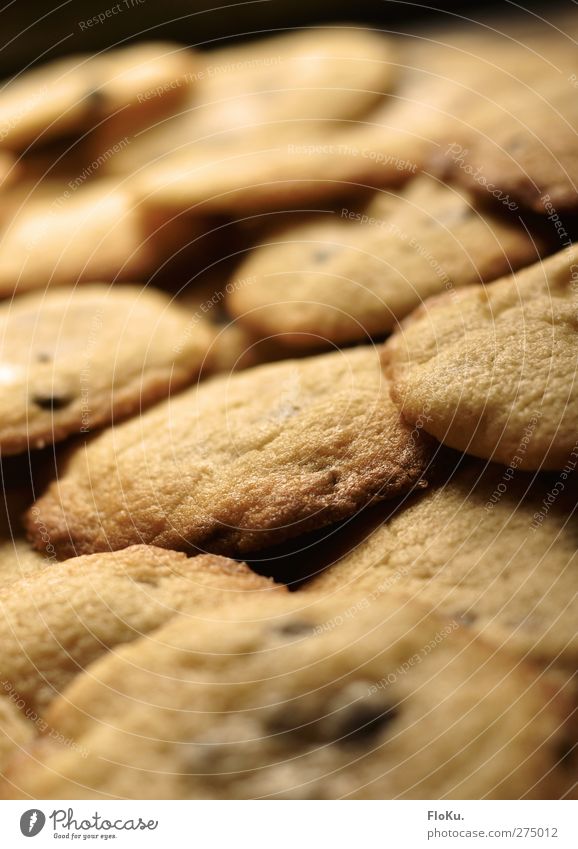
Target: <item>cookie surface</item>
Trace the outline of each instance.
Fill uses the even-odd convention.
[[[425,303],[386,344],[384,361],[392,380],[392,394],[408,422],[421,421],[425,430],[450,447],[507,465],[517,456],[519,469],[563,469],[576,447],[575,423],[578,410],[575,345],[576,329],[575,254],[571,247],[538,264],[486,286],[472,288]]]
[[[150,119],[150,114],[165,110],[182,97],[194,78],[195,61],[192,53],[175,44],[156,42],[136,45],[95,55],[81,54],[54,61],[20,75],[3,88],[0,98],[0,147],[21,150],[33,143],[45,142],[55,137],[94,126],[112,116],[116,124],[135,126],[138,116]],[[145,97],[150,90],[155,92],[155,97]],[[174,80],[181,81],[180,85],[172,85]]]
[[[430,446],[401,421],[380,368],[378,353],[372,347],[349,351],[262,366],[229,377],[215,378],[170,399],[131,424],[126,423],[101,436],[72,457],[58,483],[53,484],[28,515],[29,532],[37,543],[39,523],[45,526],[60,556],[124,547],[139,541],[187,551],[193,548],[237,555],[261,548],[345,518],[373,500],[392,497],[420,484],[430,458]]]
[[[265,593],[286,592],[285,588],[255,574],[242,564],[209,554],[190,559],[182,554],[145,546],[134,546],[121,552],[109,552],[50,565],[1,591],[0,631],[2,635],[3,657],[0,666],[2,679],[31,708],[41,712],[75,675],[103,653],[121,643],[129,642],[155,629],[179,612],[191,623],[206,610],[230,599],[242,605],[248,593],[261,592],[266,610]]]
[[[578,207],[576,188],[578,181],[578,163],[576,125],[578,118],[578,101],[575,88],[569,83],[560,85],[559,80],[555,85],[539,86],[520,102],[513,102],[506,121],[503,114],[491,115],[482,125],[482,131],[465,140],[462,158],[452,171],[452,177],[480,196],[487,191],[486,184],[491,184],[514,199],[521,205],[543,215],[549,215],[554,208],[560,212],[575,212]],[[483,182],[478,178],[483,173]]]
[[[268,242],[256,248],[238,268],[237,278],[252,281],[228,294],[227,305],[231,313],[256,334],[263,336],[276,335],[287,345],[344,343],[385,334],[427,297],[472,283],[489,281],[536,260],[548,245],[545,239],[527,234],[516,217],[473,206],[469,197],[429,176],[420,175],[399,194],[380,193],[366,209],[342,209],[315,222],[291,227],[270,237]]]
[[[2,364],[0,399],[0,451],[5,455],[43,446],[75,433],[88,433],[106,423],[127,417],[194,380],[201,368],[212,337],[206,325],[199,323],[191,330],[187,313],[175,306],[165,294],[150,288],[88,284],[76,289],[55,289],[43,294],[28,294],[0,306],[0,348]]]
[[[359,29],[335,27],[283,33],[227,47],[208,50],[198,54],[193,86],[176,114],[147,128],[120,155],[109,160],[106,167],[116,173],[131,173],[178,149],[191,153],[200,149],[214,157],[215,152],[259,149],[270,146],[273,141],[303,141],[303,137],[326,137],[334,123],[363,114],[394,83],[397,71],[393,41],[383,35]]]
[[[575,667],[578,649],[575,624],[578,618],[578,601],[575,590],[578,567],[578,516],[576,512],[576,485],[571,472],[562,476],[536,476],[467,458],[442,486],[434,486],[388,518],[382,508],[375,508],[368,532],[349,546],[354,525],[342,535],[341,552],[336,548],[332,564],[305,585],[302,592],[329,597],[344,592],[350,601],[403,592],[442,615],[455,616],[482,635],[485,640],[538,659]]]
[[[455,621],[437,617],[411,602],[399,607],[377,602],[349,617],[338,604],[305,604],[296,596],[272,601],[265,614],[261,604],[215,610],[215,621],[192,625],[176,620],[145,640],[123,648],[90,667],[90,674],[79,676],[47,713],[49,724],[84,750],[85,757],[41,738],[26,756],[15,758],[7,771],[6,793],[43,798],[134,798],[205,799],[474,798],[560,798],[571,793],[575,775],[566,753],[575,745],[576,731],[569,722],[576,698],[565,677],[548,676],[471,636]]]

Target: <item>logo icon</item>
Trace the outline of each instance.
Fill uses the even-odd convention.
[[[38,809],[30,809],[22,814],[20,821],[20,828],[23,835],[29,837],[35,836],[40,833],[44,826],[46,821],[46,817],[42,811]]]

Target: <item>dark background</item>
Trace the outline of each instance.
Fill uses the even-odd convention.
[[[171,39],[197,46],[215,46],[239,38],[248,38],[262,31],[333,22],[358,22],[397,32],[430,25],[447,25],[462,19],[478,21],[491,20],[498,14],[515,14],[527,19],[536,14],[548,19],[558,11],[577,7],[569,0],[558,2],[490,2],[455,2],[421,3],[398,0],[251,0],[231,4],[224,0],[64,0],[60,3],[43,3],[36,0],[6,0],[0,12],[0,75],[4,76],[22,69],[32,63],[65,54],[99,50],[137,39]],[[82,29],[80,23],[119,4],[122,10],[102,23]]]

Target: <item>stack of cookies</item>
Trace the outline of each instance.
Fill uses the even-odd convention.
[[[0,91],[0,448],[3,500],[0,516],[0,761],[2,798],[325,799],[563,799],[577,796],[578,527],[576,523],[578,443],[578,250],[574,246],[578,200],[578,63],[571,19],[538,26],[521,18],[478,30],[472,26],[386,36],[376,30],[337,24],[201,50],[165,42],[143,43],[40,65],[15,77]]]

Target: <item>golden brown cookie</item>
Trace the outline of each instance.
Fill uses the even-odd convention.
[[[74,289],[60,289],[26,295],[0,306],[0,452],[5,455],[41,447],[76,433],[86,434],[104,424],[130,416],[193,381],[200,371],[213,337],[205,322],[191,328],[188,314],[173,303],[165,294],[151,288],[91,284]]]
[[[577,76],[574,72],[573,79],[538,85],[522,98],[512,99],[506,112],[491,113],[481,125],[481,131],[466,138],[463,143],[449,147],[452,177],[470,190],[483,197],[496,190],[514,199],[519,205],[548,216],[556,212],[575,212],[577,208],[578,163],[576,125],[578,118]]]
[[[30,743],[34,737],[35,725],[26,717],[25,709],[19,698],[4,681],[0,679],[0,768],[2,772],[13,757],[23,750],[24,746]],[[31,718],[34,719],[35,713],[31,711]],[[41,725],[37,729],[40,730],[45,726]]]
[[[531,475],[466,457],[443,485],[435,486],[388,517],[383,507],[374,508],[365,521],[372,520],[366,533],[350,547],[349,543],[357,530],[355,522],[341,533],[341,553],[333,540],[334,562],[305,585],[303,592],[329,597],[337,593],[365,603],[381,595],[396,597],[401,591],[443,615],[454,616],[481,633],[484,639],[542,660],[574,666],[578,655],[576,578],[578,573],[578,516],[576,512],[576,483],[570,470],[560,475]]]
[[[383,598],[350,616],[340,604],[320,604],[296,595],[272,601],[265,612],[262,603],[214,611],[215,621],[192,624],[178,620],[90,666],[50,707],[46,720],[86,754],[41,738],[31,747],[30,755],[13,758],[2,794],[38,798],[293,799],[390,798],[467,799],[559,798],[572,795],[576,776],[570,752],[576,744],[575,693],[565,676],[546,674],[474,637],[455,620],[439,617],[408,600],[406,605],[390,604]]]
[[[209,608],[230,600],[240,604],[246,600],[247,593],[261,593],[264,610],[271,592],[286,592],[285,588],[255,574],[243,564],[210,555],[188,558],[183,554],[146,546],[133,546],[121,552],[108,552],[50,565],[0,591],[0,628],[3,650],[0,666],[0,677],[31,708],[42,711],[73,677],[99,656],[120,643],[129,642],[157,628],[179,612],[192,628],[196,618]]]
[[[117,173],[131,173],[177,149],[190,152],[200,149],[210,156],[224,149],[249,149],[257,145],[270,146],[272,139],[302,141],[304,136],[326,136],[335,121],[354,118],[366,112],[382,93],[391,89],[398,74],[393,41],[382,34],[351,27],[334,27],[288,32],[198,53],[194,82],[177,114],[146,128],[120,155],[109,160],[106,167]]]
[[[542,262],[484,287],[475,287],[427,301],[387,343],[383,357],[392,380],[392,395],[410,424],[421,420],[424,429],[450,447],[509,465],[517,457],[519,469],[562,469],[577,451],[575,422],[578,415],[576,343],[576,256],[571,247]]]
[[[0,298],[29,290],[96,280],[111,282],[144,279],[178,249],[195,237],[183,222],[177,221],[159,228],[135,202],[129,192],[115,182],[108,180],[78,182],[47,179],[36,185],[19,185],[3,199],[10,213],[3,217],[0,232]]]
[[[43,524],[60,556],[122,548],[139,541],[176,549],[197,549],[240,555],[348,517],[370,502],[389,498],[423,484],[431,447],[401,421],[380,368],[378,352],[370,347],[259,367],[228,377],[214,378],[157,406],[136,421],[118,426],[73,455],[58,483],[53,484],[28,515],[28,531],[38,546],[38,525]]]
[[[393,329],[397,322],[429,296],[469,284],[490,281],[518,267],[533,263],[548,246],[546,239],[528,234],[515,215],[474,206],[466,195],[424,174],[417,177],[398,195],[383,192],[366,208],[343,208],[312,223],[299,224],[271,236],[248,256],[235,273],[238,279],[251,282],[237,287],[227,296],[227,308],[250,332],[263,337],[277,334],[286,345],[300,347],[308,343],[323,346],[383,335]]]
[[[126,47],[95,55],[81,54],[54,61],[17,76],[4,87],[0,96],[0,147],[21,150],[34,143],[45,142],[57,136],[88,129],[111,118],[118,129],[138,125],[174,108],[183,99],[188,88],[194,81],[195,63],[194,54],[179,45],[162,42],[151,42]]]

